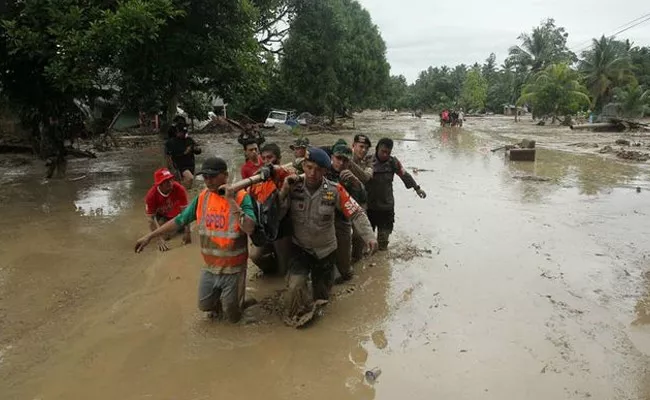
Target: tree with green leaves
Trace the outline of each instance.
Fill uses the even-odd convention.
[[[534,114],[543,117],[552,116],[554,121],[558,116],[573,114],[582,109],[589,106],[590,102],[587,89],[580,82],[580,77],[578,72],[570,68],[568,64],[563,63],[559,64],[552,64],[536,74],[533,78],[530,83],[524,86],[521,97],[517,101],[518,105],[530,104],[533,108]]]
[[[650,90],[642,86],[635,82],[632,82],[626,86],[617,88],[614,91],[614,101],[621,116],[628,118],[641,118],[650,112]]]
[[[648,88],[650,88],[650,47],[646,46],[647,47],[633,47],[630,51],[630,58],[634,74],[639,84]]]
[[[594,101],[593,105],[596,110],[600,110],[612,100],[615,88],[633,82],[634,80],[630,55],[630,44],[603,36],[599,39],[594,39],[591,48],[583,53],[583,59],[580,64],[580,70],[584,76],[584,81],[592,96]]]
[[[461,104],[468,110],[475,110],[480,111],[484,109],[487,97],[488,85],[487,79],[482,75],[480,66],[474,66],[467,74],[463,86],[461,98]]]
[[[509,49],[509,56],[506,63],[513,66],[518,72],[531,73],[536,73],[555,63],[571,63],[577,60],[575,54],[568,49],[567,44],[568,34],[564,27],[556,27],[554,19],[549,18],[533,29],[532,34],[522,33],[518,38],[522,44],[514,46]]]
[[[407,97],[409,89],[406,79],[402,74],[398,76],[390,76],[384,95],[384,106],[390,109],[410,109],[409,99]]]
[[[351,110],[381,103],[380,97],[384,90],[389,77],[389,67],[385,57],[385,44],[367,11],[362,8],[356,0],[305,0],[298,5],[295,17],[291,25],[291,33],[284,45],[284,54],[280,62],[280,74],[286,94],[286,98],[290,105],[315,113],[326,113],[333,118],[336,113],[344,113]]]
[[[141,110],[159,109],[162,102],[167,111],[167,120],[172,119],[181,96],[188,92],[197,91],[228,97],[234,93],[257,88],[255,81],[260,63],[257,54],[258,45],[254,37],[254,25],[255,9],[249,1],[233,2],[220,2],[217,7],[212,0],[197,0],[190,2],[179,0],[158,0],[143,2],[136,0],[127,0],[104,12],[103,17],[96,27],[98,38],[102,40],[100,50],[114,70],[118,71],[117,82],[123,102]],[[155,24],[148,29],[142,29],[143,21],[149,21]],[[162,18],[157,19],[150,18],[159,14]],[[167,14],[160,11],[169,8]]]

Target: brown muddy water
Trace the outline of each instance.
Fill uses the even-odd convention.
[[[548,140],[535,163],[512,163],[488,150],[502,144],[505,137],[518,135],[521,126],[502,118],[470,120],[464,129],[440,129],[436,120],[368,113],[357,117],[356,127],[375,141],[383,135],[399,137],[394,152],[429,194],[425,201],[396,183],[397,228],[387,253],[377,254],[362,264],[352,284],[335,288],[334,300],[318,323],[304,330],[287,329],[274,313],[260,311],[261,322],[232,326],[208,321],[196,308],[196,290],[201,259],[196,244],[181,248],[178,238],[171,242],[172,251],[161,255],[153,245],[140,255],[133,254],[134,241],[147,230],[142,198],[150,185],[152,171],[161,164],[160,146],[102,154],[98,160],[70,162],[68,175],[85,179],[43,181],[40,166],[2,169],[0,237],[0,399],[183,399],[194,400],[233,397],[247,399],[586,399],[650,399],[650,227],[649,169],[643,164],[621,163],[602,156],[558,151]],[[282,287],[282,280],[260,277],[252,265],[248,292],[270,308]],[[232,137],[196,136],[205,148],[203,156],[216,153],[232,160],[233,168],[241,163],[240,150]],[[383,372],[372,386],[364,380],[364,371],[377,367]],[[282,143],[290,159],[287,134],[273,133],[266,140]],[[339,135],[325,134],[311,137],[316,144],[332,144]],[[532,174],[547,181],[521,179]]]

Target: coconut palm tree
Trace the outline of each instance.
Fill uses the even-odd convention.
[[[580,69],[584,75],[585,82],[594,100],[594,107],[599,110],[611,100],[614,92],[614,88],[634,81],[634,77],[629,52],[630,48],[629,43],[619,41],[603,36],[599,39],[593,39],[592,49],[583,52],[583,59],[580,65]]]
[[[646,113],[650,112],[650,89],[648,90],[634,82],[623,88],[616,88],[614,91],[614,95],[615,103],[621,116],[629,118],[642,118]]]
[[[518,106],[526,103],[532,104],[535,114],[541,116],[553,116],[553,123],[557,116],[571,114],[577,112],[581,107],[585,107],[590,104],[590,100],[587,89],[580,83],[580,77],[577,71],[573,70],[565,63],[551,65],[536,74],[530,83],[524,86],[521,96],[517,102]]]
[[[509,49],[509,56],[505,63],[514,67],[519,72],[529,72],[533,74],[542,70],[551,64],[565,62],[570,63],[576,60],[575,54],[568,50],[566,43],[568,34],[563,27],[556,27],[554,19],[548,19],[539,26],[533,29],[531,34],[523,33],[517,38],[522,41],[521,45],[514,46]]]

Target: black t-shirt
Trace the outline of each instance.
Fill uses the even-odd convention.
[[[171,156],[176,168],[180,169],[184,168],[193,168],[195,165],[195,159],[194,152],[196,144],[193,139],[189,137],[183,138],[174,137],[167,140],[165,147],[165,154]]]

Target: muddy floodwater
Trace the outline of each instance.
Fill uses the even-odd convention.
[[[283,286],[283,279],[263,277],[250,265],[247,294],[259,300],[258,322],[233,326],[209,321],[196,308],[201,257],[196,243],[182,248],[179,238],[170,241],[171,252],[159,253],[154,244],[137,256],[133,251],[134,241],[147,231],[143,198],[151,184],[153,170],[162,164],[161,145],[103,153],[97,160],[71,160],[67,180],[44,181],[41,164],[1,169],[0,270],[0,400],[135,399],[196,400],[224,398],[253,399],[650,399],[650,174],[647,163],[626,163],[607,156],[568,148],[573,133],[504,118],[469,119],[464,129],[440,128],[436,119],[370,113],[356,117],[356,131],[311,135],[312,144],[331,144],[338,138],[364,131],[375,142],[384,135],[399,138],[393,151],[429,195],[424,201],[396,180],[396,231],[387,252],[376,254],[357,267],[357,276],[348,284],[337,286],[323,318],[305,330],[286,328],[274,308]],[[535,163],[511,163],[492,149],[527,133],[536,136],[539,148]],[[218,154],[230,160],[236,176],[243,157],[234,137],[197,135],[206,155]],[[280,143],[290,161],[289,133],[269,133],[267,141]],[[365,371],[379,367],[381,374],[372,385],[364,379]]]

